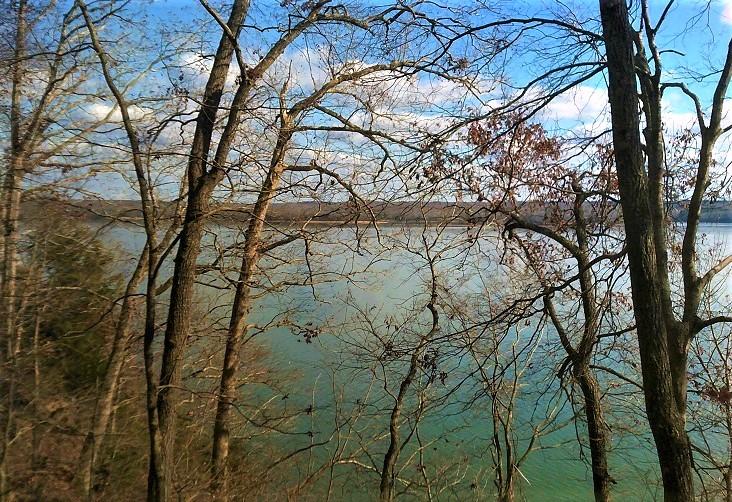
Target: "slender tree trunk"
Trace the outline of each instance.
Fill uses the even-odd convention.
[[[197,117],[197,123],[187,169],[188,185],[187,205],[176,256],[165,335],[157,396],[157,416],[161,441],[160,450],[160,467],[166,470],[165,483],[173,485],[174,475],[173,463],[176,425],[175,408],[175,391],[181,384],[180,367],[190,330],[196,268],[205,221],[209,208],[209,199],[221,174],[218,170],[221,166],[214,166],[214,170],[209,170],[208,159],[215,122],[234,49],[234,45],[249,7],[249,0],[236,0],[232,6],[227,24],[228,32],[222,34],[204,94],[202,106]],[[157,475],[151,473],[149,478],[154,479]],[[154,462],[149,465],[154,469]]]
[[[41,421],[39,415],[39,409],[41,382],[39,343],[40,333],[41,316],[42,308],[35,315],[32,346],[33,360],[33,371],[34,377],[32,409],[31,410],[34,422],[32,432],[32,444],[31,467],[33,474],[33,492],[36,500],[41,500],[42,489],[41,478],[39,471],[41,464],[40,444],[41,440]]]
[[[560,334],[560,338],[572,361],[575,377],[579,382],[583,397],[590,446],[594,493],[596,502],[608,502],[611,498],[610,489],[614,481],[609,473],[608,458],[610,439],[603,412],[600,387],[595,376],[589,367],[592,345],[591,343],[584,347],[582,353],[572,348],[562,326],[560,325],[553,307],[550,307],[550,315],[555,326]],[[594,338],[595,330],[588,330],[586,325],[583,337],[583,342],[588,341],[588,336]]]
[[[438,330],[439,322],[439,317],[436,305],[437,301],[437,289],[436,274],[433,260],[425,241],[426,255],[429,260],[431,276],[431,290],[430,301],[427,307],[431,313],[432,323],[430,331],[420,339],[411,356],[409,368],[401,383],[390,417],[389,426],[389,445],[383,461],[380,484],[380,502],[391,502],[394,498],[394,488],[396,473],[396,467],[402,445],[400,443],[400,421],[406,397],[419,368],[420,360],[426,345],[433,337]]]
[[[605,422],[601,402],[601,393],[597,380],[589,368],[585,368],[580,371],[579,380],[585,404],[585,413],[588,426],[588,430],[592,467],[594,492],[596,502],[608,502],[610,498],[610,489],[613,482],[608,470],[608,453],[609,441],[608,432]]]
[[[27,21],[27,0],[20,0],[17,4],[14,60],[12,70],[12,79],[10,121],[10,149],[9,160],[4,182],[3,219],[3,243],[2,282],[0,304],[0,373],[0,399],[4,400],[0,414],[0,500],[5,500],[8,492],[7,467],[7,451],[12,431],[12,412],[14,397],[15,362],[14,347],[16,320],[18,219],[20,214],[20,207],[23,171],[23,157],[21,135],[21,101],[23,70],[22,62],[26,51]]]
[[[727,448],[728,446],[728,463],[723,473],[725,488],[725,496],[724,498],[726,502],[732,502],[732,405],[726,402],[724,406],[726,414],[725,419],[726,428],[728,435]],[[727,383],[727,384],[729,388],[729,383]]]
[[[139,260],[126,288],[115,330],[115,335],[108,359],[107,366],[101,388],[98,395],[92,425],[83,446],[79,461],[79,471],[81,475],[82,490],[87,498],[91,497],[94,479],[98,458],[103,446],[114,407],[114,403],[124,363],[127,358],[131,332],[131,324],[133,317],[133,305],[136,300],[134,296],[142,281],[147,270],[147,247]]]
[[[279,186],[284,167],[284,155],[291,135],[288,122],[284,119],[274,151],[270,168],[261,188],[251,216],[245,238],[243,254],[228,333],[218,396],[216,417],[214,426],[212,452],[212,493],[219,498],[227,498],[228,458],[230,442],[230,423],[232,408],[236,401],[237,387],[237,374],[241,358],[241,347],[246,331],[247,318],[251,304],[251,283],[259,257],[259,248],[266,216],[272,201]]]
[[[633,49],[633,35],[625,0],[599,0],[607,58],[613,140],[630,268],[631,286],[642,367],[643,383],[648,420],[654,437],[663,480],[665,501],[689,502],[693,499],[692,461],[690,444],[685,427],[685,399],[679,400],[686,390],[678,388],[686,381],[673,376],[686,367],[676,353],[675,371],[672,371],[671,350],[677,351],[683,347],[670,347],[669,339],[678,335],[669,331],[664,313],[663,281],[659,280],[654,236],[654,225],[649,200],[648,181],[644,167],[639,128],[637,89]]]
[[[496,474],[495,482],[497,489],[497,502],[514,502],[515,480],[514,475],[516,467],[515,464],[516,460],[511,439],[512,427],[512,413],[510,406],[501,410],[502,404],[499,404],[500,397],[498,391],[491,393],[492,402],[493,434],[493,443],[497,453]],[[503,455],[504,465],[501,467],[501,457]]]
[[[0,500],[3,500],[8,490],[7,481],[7,450],[12,434],[12,427],[13,403],[15,398],[16,352],[15,342],[17,327],[16,320],[17,272],[17,261],[18,220],[20,211],[21,177],[17,169],[12,163],[7,176],[5,210],[6,219],[4,223],[4,247],[1,321],[3,338],[0,342],[2,344],[0,362],[2,373],[2,387],[0,391],[0,399],[4,400],[2,412],[0,418],[0,484]]]
[[[505,480],[500,489],[498,496],[498,502],[513,502],[515,499],[515,485],[514,480],[513,469],[509,472],[508,472]]]
[[[419,358],[422,352],[420,342],[420,347],[416,348],[412,354],[408,373],[402,381],[397,396],[389,421],[389,445],[384,458],[381,475],[380,488],[380,502],[392,502],[394,498],[394,486],[396,473],[395,471],[401,447],[400,440],[400,421],[405,398],[415,376],[419,365]]]
[[[177,401],[176,397],[181,383],[181,366],[190,328],[197,262],[204,228],[204,221],[208,206],[208,193],[204,194],[198,196],[190,197],[176,255],[165,336],[156,401],[158,427],[161,441],[160,450],[162,467],[166,472],[166,479],[170,484],[173,468],[176,428],[175,405]]]
[[[169,466],[165,463],[163,439],[158,413],[158,382],[155,375],[154,354],[154,341],[156,329],[156,297],[155,293],[158,265],[160,258],[153,240],[153,236],[148,235],[147,249],[148,259],[147,282],[146,286],[145,323],[143,341],[143,355],[146,384],[146,400],[149,443],[147,496],[148,502],[166,502],[171,495],[172,488],[169,478]]]
[[[608,502],[610,498],[610,489],[613,481],[609,473],[608,464],[609,433],[604,420],[600,388],[596,378],[589,366],[597,339],[596,335],[600,329],[600,315],[598,309],[596,283],[590,259],[590,245],[587,220],[583,206],[587,199],[578,182],[573,182],[572,186],[575,197],[573,212],[575,220],[575,229],[579,253],[576,259],[579,272],[580,294],[583,311],[584,322],[581,340],[576,351],[568,347],[570,343],[565,334],[562,342],[570,357],[574,358],[573,366],[583,394],[590,446],[594,493],[596,502]]]
[[[516,455],[514,451],[514,445],[512,441],[511,434],[513,419],[513,404],[515,397],[515,385],[505,415],[501,420],[503,421],[503,430],[506,455],[505,459],[506,463],[505,467],[506,475],[500,496],[501,502],[513,502],[514,498],[515,475],[516,465]]]

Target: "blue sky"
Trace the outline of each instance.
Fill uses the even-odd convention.
[[[711,101],[714,76],[696,81],[698,76],[709,73],[723,60],[732,30],[732,0],[715,0],[710,3],[700,0],[677,0],[671,9],[659,37],[660,49],[669,51],[664,56],[666,80],[684,81],[698,94],[705,105]],[[603,76],[597,76],[555,100],[541,115],[548,127],[580,134],[587,130],[595,132],[608,128],[606,87]],[[211,52],[220,35],[197,0],[136,0],[147,13],[146,22],[129,25],[138,29],[142,25],[147,32],[135,34],[151,42],[160,36],[160,29],[185,31],[200,29],[202,19],[208,22],[209,31],[196,34],[210,43],[205,52]],[[402,108],[411,120],[426,122],[433,120],[442,105],[452,99],[461,91],[452,86],[422,78],[415,84],[421,95],[429,98],[434,110],[405,102]],[[542,40],[537,39],[535,48],[529,44],[524,48],[530,52],[514,54],[507,76],[511,81],[519,86],[541,72],[542,56],[529,51],[541,49]],[[665,101],[667,126],[674,130],[692,125],[695,117],[692,104],[687,97],[678,92],[668,92]],[[294,71],[300,78],[301,84],[307,86],[307,78],[318,73],[317,63],[310,59],[312,48],[296,44],[283,59],[294,63]],[[522,15],[536,15],[551,17],[560,7],[566,10],[568,3],[525,0],[521,2],[498,1],[491,3],[519,10]],[[253,1],[248,24],[271,25],[283,11],[278,0]],[[242,36],[242,46],[248,56],[254,58],[250,48],[265,45],[264,40],[271,40],[275,33],[265,34],[247,27]],[[578,18],[594,20],[595,28],[599,16],[597,0],[580,0],[571,4]],[[200,86],[205,81],[206,61],[202,60],[197,69],[189,68],[184,71],[187,85]],[[665,5],[665,1],[651,0],[651,17],[657,19]],[[94,113],[108,112],[112,102],[102,103]],[[166,72],[157,72],[158,85],[167,78]],[[118,198],[122,192],[112,188],[114,184],[104,183]],[[149,80],[138,87],[140,93],[155,80]],[[180,62],[186,61],[187,54],[178,54]],[[388,2],[370,2],[374,7]],[[238,72],[232,67],[232,81]],[[212,1],[212,5],[220,8],[220,2]],[[540,84],[534,92],[543,92]],[[484,100],[491,101],[488,94]]]
[[[665,69],[670,79],[678,74],[679,80],[684,79],[700,96],[704,102],[709,102],[713,88],[711,84],[693,81],[694,72],[701,74],[718,65],[725,55],[727,43],[732,32],[732,0],[675,0],[659,36],[661,49],[672,51],[664,55]],[[207,16],[196,0],[156,0],[150,4],[151,26],[155,26],[157,20],[170,25],[171,15],[183,25],[190,23],[194,18],[201,19]],[[599,79],[588,87],[597,87],[597,95],[584,88],[579,99],[563,99],[556,105],[561,118],[568,118],[573,103],[588,112],[581,116],[586,118],[599,107],[595,102],[604,91],[604,83]],[[261,23],[271,25],[274,12],[282,12],[277,0],[254,1],[250,13],[249,23]],[[552,15],[560,4],[552,1],[525,1],[516,3],[523,14]],[[580,0],[561,4],[571,6],[581,15],[598,17],[598,0]],[[530,78],[532,66],[536,66],[536,61],[519,59],[512,69],[511,78],[518,82]],[[692,111],[690,104],[671,96],[675,113],[686,113]],[[657,19],[667,2],[665,0],[651,0],[651,15]],[[247,29],[242,37],[257,39],[265,36]],[[374,6],[385,5],[384,1],[363,2]],[[463,2],[447,1],[442,5],[461,5]],[[589,103],[580,103],[585,97]],[[214,32],[211,36],[215,38],[219,35]],[[504,2],[504,7],[511,4]]]

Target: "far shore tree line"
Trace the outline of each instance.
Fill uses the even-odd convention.
[[[0,5],[1,110],[5,157],[0,196],[0,500],[286,500],[395,499],[515,501],[551,492],[535,467],[557,449],[572,453],[581,473],[566,485],[599,502],[639,496],[669,501],[732,500],[731,247],[709,235],[705,222],[732,223],[728,101],[732,67],[732,42],[714,30],[715,5],[602,0],[595,5],[431,1],[197,0],[180,11],[164,2],[8,0]],[[557,108],[582,99],[602,100],[605,108],[569,120]],[[702,56],[682,54],[674,45],[679,25],[683,36],[711,39]],[[684,127],[672,127],[673,114],[689,117]]]
[[[384,202],[376,200],[367,202],[378,222],[389,223],[410,223],[423,224],[425,219],[432,224],[438,224],[449,218],[456,225],[466,225],[486,222],[495,225],[504,225],[506,220],[493,210],[491,204],[486,202],[424,201],[419,200]],[[103,222],[113,219],[118,221],[138,224],[143,219],[139,201],[86,199],[79,200],[57,199],[53,196],[25,201],[24,217],[32,221],[39,213],[59,207],[65,207],[76,219],[93,222]],[[345,201],[333,202],[293,202],[274,202],[267,214],[267,221],[279,224],[308,221],[330,223],[372,223],[368,215],[354,214],[351,203]],[[555,201],[522,201],[519,207],[524,217],[538,223],[545,222],[560,210],[565,201],[559,199]],[[218,207],[216,213],[211,215],[211,221],[217,224],[240,224],[246,221],[253,205],[244,203],[224,203]],[[700,219],[705,223],[732,223],[732,201],[722,201],[706,202]],[[672,220],[683,222],[688,214],[688,201],[669,203],[667,210]],[[161,211],[174,211],[177,206],[175,201],[160,201]]]

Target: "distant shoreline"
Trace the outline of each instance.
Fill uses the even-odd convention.
[[[378,225],[397,224],[411,226],[472,226],[499,223],[499,218],[487,218],[488,203],[442,202],[392,202],[374,201],[369,203],[369,207]],[[140,202],[131,200],[71,199],[39,199],[23,201],[22,219],[30,219],[53,211],[63,213],[71,217],[93,221],[126,220],[131,223],[141,220]],[[373,219],[367,210],[348,202],[304,202],[273,203],[266,221],[277,224],[308,223],[315,225],[345,226],[350,225],[373,225]],[[549,203],[541,201],[526,201],[516,208],[527,220],[539,223],[545,221],[558,210],[562,212],[570,210],[567,202]],[[211,220],[220,223],[244,223],[248,221],[252,205],[223,203],[211,215]],[[732,201],[717,201],[704,203],[701,222],[706,223],[732,224]],[[686,215],[686,201],[670,204],[669,210],[674,220],[684,222]],[[172,202],[163,202],[160,209],[162,218],[171,217],[174,207]],[[622,219],[618,210],[614,216],[618,222]]]

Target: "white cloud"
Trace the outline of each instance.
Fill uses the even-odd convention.
[[[722,7],[721,14],[720,18],[723,23],[728,24],[732,24],[732,0],[721,0],[720,2]]]
[[[663,115],[663,123],[667,131],[676,132],[688,129],[698,129],[698,122],[696,112],[678,112],[666,111]]]
[[[121,122],[122,118],[121,113],[118,106],[104,103],[94,103],[86,109],[86,113],[97,120],[104,120],[112,122]],[[132,120],[139,120],[144,117],[146,113],[144,109],[135,105],[129,107],[128,112]]]
[[[671,133],[676,133],[687,129],[698,130],[699,127],[698,120],[692,101],[686,96],[677,91],[664,94],[662,102],[662,118],[665,129]]]
[[[579,86],[562,94],[553,100],[546,109],[547,117],[558,120],[569,120],[584,121],[599,119],[607,110],[608,99],[606,89],[592,86]]]
[[[278,88],[283,84],[283,75],[290,75],[290,87],[299,88],[307,91],[311,91],[326,82],[330,77],[328,66],[325,60],[326,56],[317,49],[306,47],[291,50],[284,54],[268,72],[267,78],[273,87]]]

